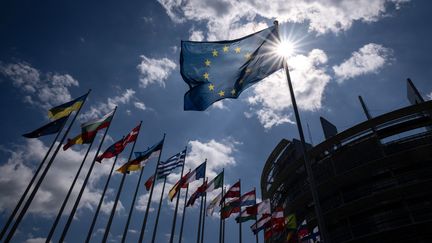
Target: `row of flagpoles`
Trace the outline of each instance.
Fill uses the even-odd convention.
[[[186,213],[186,208],[194,205],[196,200],[201,198],[197,235],[197,243],[204,243],[205,223],[206,216],[212,216],[216,208],[220,208],[219,237],[219,243],[225,242],[225,220],[233,214],[238,213],[236,218],[239,228],[239,242],[242,243],[242,223],[251,220],[256,222],[250,227],[256,235],[256,242],[258,242],[258,232],[264,229],[264,236],[266,240],[287,229],[296,231],[295,218],[293,222],[292,215],[285,217],[283,207],[278,207],[273,211],[268,199],[257,204],[255,188],[241,196],[241,184],[240,179],[227,190],[224,189],[224,169],[216,177],[209,181],[206,175],[207,160],[193,170],[184,173],[186,158],[187,148],[162,162],[161,156],[165,140],[165,133],[162,140],[143,152],[134,152],[135,146],[141,127],[141,122],[129,133],[116,142],[99,155],[100,150],[109,129],[117,108],[98,119],[81,124],[81,133],[72,139],[69,139],[63,147],[63,151],[76,144],[89,144],[83,159],[46,238],[46,243],[51,241],[87,158],[98,131],[106,129],[99,144],[95,155],[92,160],[80,190],[60,236],[59,242],[64,242],[79,204],[96,162],[102,163],[104,159],[115,158],[113,163],[86,237],[86,242],[90,241],[118,156],[130,142],[132,146],[127,162],[115,171],[122,173],[122,176],[112,209],[104,231],[103,242],[107,241],[116,210],[126,177],[130,172],[141,171],[135,190],[122,237],[122,242],[126,241],[129,226],[135,203],[141,183],[144,167],[151,158],[158,158],[154,173],[145,183],[149,196],[138,242],[143,242],[146,229],[149,211],[156,181],[162,179],[163,185],[153,231],[151,243],[156,241],[158,224],[167,178],[175,169],[181,168],[181,175],[179,181],[169,190],[168,197],[171,201],[176,200],[169,243],[173,243],[176,230],[176,223],[181,189],[186,189],[178,243],[182,242],[183,232]],[[49,110],[49,116],[53,121],[32,132],[22,135],[28,138],[35,138],[51,134],[56,134],[55,138],[27,187],[7,221],[0,234],[0,240],[6,237],[4,242],[10,242],[27,211],[67,136],[74,122],[82,108],[90,91],[85,95]],[[48,158],[55,146],[57,140],[71,115],[75,110],[76,112],[49,160]],[[188,199],[189,183],[203,179],[202,183]],[[207,204],[207,193],[221,189],[219,194]],[[311,234],[303,234],[301,238],[304,238]],[[42,168],[48,159],[48,163]],[[131,159],[134,153],[135,158]]]

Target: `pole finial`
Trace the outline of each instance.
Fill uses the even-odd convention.
[[[276,26],[278,26],[278,20],[274,20],[273,24]]]

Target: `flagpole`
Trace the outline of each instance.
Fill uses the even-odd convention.
[[[189,184],[188,184],[186,189],[185,196],[184,206],[183,211],[181,224],[179,238],[179,243],[183,242],[182,241],[182,237],[184,224],[186,209],[187,199],[188,194]]]
[[[157,178],[157,172],[160,161],[161,156],[163,148],[163,145],[159,154],[158,159],[155,170],[153,178],[153,182],[151,188],[147,205],[144,218],[143,223],[140,234],[139,243],[142,243],[144,238],[145,230],[147,222],[149,210],[151,203],[152,196],[154,188],[155,182],[157,181],[156,176]],[[164,133],[163,140],[163,144],[165,139],[166,134]]]
[[[72,126],[78,115],[85,103],[86,99],[85,99],[76,113],[59,143],[47,165],[42,173],[33,190],[26,202],[11,229],[5,240],[5,242],[10,242],[17,229],[28,209],[44,179],[49,169],[54,161],[57,154],[59,150],[67,136]],[[91,91],[91,88],[87,93],[86,98]]]
[[[256,243],[259,243],[259,239],[258,234],[259,233],[258,231],[256,235],[255,233]],[[256,189],[254,186],[255,198],[255,206],[257,204],[256,202],[256,198],[257,192],[256,194]],[[257,215],[255,215],[255,224],[257,225],[258,220],[257,219]]]
[[[90,241],[95,224],[101,207],[103,202],[104,197],[107,189],[113,172],[118,156],[119,155],[117,155],[112,165],[111,170],[105,185],[98,205],[94,216],[90,227],[88,232],[87,237],[85,242],[87,243]]]
[[[67,121],[67,119],[63,124],[60,130],[58,131],[56,136],[41,162],[38,167],[29,183],[21,197],[18,202],[12,213],[9,217],[0,234],[0,240],[2,239],[6,232],[16,215],[23,202],[37,177],[44,164],[56,142],[59,136]]]
[[[110,228],[112,224],[112,222],[116,209],[122,190],[127,173],[125,172],[124,172],[119,186],[112,210],[107,224],[105,230],[102,242],[106,242],[110,231]],[[138,132],[137,131],[137,136],[133,144],[127,161],[130,161],[133,154],[134,149],[140,132],[141,131],[141,127],[142,121],[140,121],[140,125],[139,126],[140,128]]]
[[[130,222],[131,217],[133,210],[136,199],[140,185],[144,169],[144,166],[141,170],[140,174],[135,191],[131,205],[128,217],[126,223],[125,228],[123,234],[122,241],[120,242],[124,243],[127,235],[128,229]]]
[[[306,145],[303,131],[300,117],[293,88],[290,76],[287,61],[284,57],[283,63],[286,74],[288,84],[293,108],[295,114],[297,126],[299,134],[301,141],[301,146],[305,165],[311,192],[316,216],[320,230],[323,242],[329,242],[328,240],[326,228],[324,218],[322,212],[318,194],[315,180],[313,174],[310,159],[307,153]],[[274,24],[278,30],[278,21],[275,21]],[[278,39],[279,37],[279,31],[278,33]]]
[[[225,241],[225,217],[222,222],[223,229],[222,232],[222,243],[226,242]],[[226,191],[226,188],[224,188],[224,195]],[[224,199],[223,206],[225,206],[225,201]]]
[[[178,207],[181,191],[181,186],[180,184],[180,188],[177,196],[175,209],[174,213],[172,226],[170,238],[170,243],[173,243],[175,231],[176,226],[176,222]],[[180,180],[182,180],[184,171],[184,167],[186,162],[186,156],[185,156],[185,160],[182,167]],[[187,149],[187,145],[185,148],[185,155],[186,153]]]
[[[66,196],[62,204],[54,222],[47,237],[46,242],[50,242],[57,226],[60,219],[62,215],[69,198],[74,188],[76,182],[84,165],[90,150],[92,146],[95,139],[96,138],[93,138],[87,150],[79,168],[72,183]]]
[[[197,243],[200,243],[201,226],[202,215],[203,203],[203,198],[201,195],[201,200],[200,209],[198,225],[197,239]],[[203,185],[205,182],[205,176],[204,174],[203,181]],[[205,164],[207,160],[208,159],[205,159]]]
[[[155,222],[155,226],[154,226],[152,238],[151,242],[154,243],[156,238],[156,234],[158,226],[159,217],[161,208],[162,206],[163,201],[163,196],[165,188],[167,177],[168,176],[165,176],[163,184],[162,191],[159,203],[159,205]]]
[[[67,221],[60,238],[59,242],[63,242],[65,238],[71,224],[74,216],[79,204],[81,198],[94,166],[95,162],[96,159],[103,143],[109,129],[112,123],[112,121],[111,120],[110,124],[105,131],[94,157],[91,163],[86,176],[84,180],[80,190],[78,196],[70,213]],[[113,118],[116,112],[117,108],[116,106],[113,113]]]
[[[219,228],[219,243],[222,243],[222,218],[220,213]],[[224,197],[224,187],[222,182],[221,193],[221,201]],[[223,171],[222,173],[224,173],[224,168]],[[223,179],[224,181],[224,178]]]
[[[207,197],[206,199],[207,192],[204,192],[204,204],[203,208],[202,225],[201,242],[202,243],[203,243],[204,237],[205,220],[206,216],[206,201]],[[208,183],[208,177],[206,180],[206,183]]]
[[[242,243],[242,223],[240,219],[239,222],[239,243]],[[241,213],[241,202],[242,204],[241,198],[242,194],[241,196],[241,179],[239,179],[239,192],[240,198],[239,198],[240,203],[239,208],[240,206],[240,215]]]

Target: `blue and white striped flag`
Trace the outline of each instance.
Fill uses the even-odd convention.
[[[164,178],[170,174],[175,168],[181,167],[184,165],[186,154],[186,150],[183,150],[183,151],[170,157],[170,158],[165,161],[160,161],[159,165],[158,166],[157,178],[159,179]]]

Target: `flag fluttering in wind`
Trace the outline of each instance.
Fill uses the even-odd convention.
[[[68,142],[63,146],[63,150],[67,150],[70,147],[76,144],[82,144],[91,143],[98,131],[107,127],[108,127],[113,117],[114,111],[111,111],[111,112],[105,115],[101,118],[84,123],[81,126],[81,134],[80,134],[72,139],[68,139]]]
[[[97,157],[95,161],[101,162],[102,160],[103,159],[110,158],[114,157],[119,154],[123,151],[127,144],[135,141],[138,135],[138,133],[140,129],[141,124],[140,124],[134,128],[129,134],[112,145],[102,154]]]
[[[289,229],[296,230],[297,228],[297,223],[295,214],[290,214],[285,217],[285,224],[287,229]]]
[[[222,202],[226,202],[224,201],[228,198],[240,198],[240,180],[230,187],[230,188],[224,195],[222,199]],[[239,201],[240,203],[240,200]]]
[[[265,200],[257,204],[246,208],[246,209],[249,214],[258,215],[270,215],[271,213],[271,207],[270,200],[268,199]]]
[[[220,202],[222,198],[222,192],[220,193],[211,201],[207,207],[206,211],[206,215],[208,216],[212,216],[216,207],[219,206]]]
[[[58,119],[67,116],[74,111],[78,110],[84,102],[88,94],[86,94],[73,100],[58,106],[54,107],[49,110],[48,115],[50,119]]]
[[[225,203],[221,209],[221,218],[224,219],[225,219],[231,216],[231,214],[235,213],[239,213],[241,209],[240,206],[240,198],[236,198],[228,202],[225,202]]]
[[[164,140],[161,140],[161,141],[154,145],[150,148],[147,150],[143,152],[136,152],[134,153],[136,158],[133,160],[129,161],[122,166],[115,171],[117,171],[121,173],[128,173],[131,171],[137,171],[144,167],[147,162],[152,158],[159,156],[160,153],[162,149]]]
[[[167,176],[175,169],[184,165],[186,154],[186,150],[183,150],[183,151],[176,154],[172,156],[164,162],[160,160],[157,171],[157,179],[165,178]]]
[[[226,98],[237,98],[242,91],[273,73],[283,67],[282,59],[275,56],[275,46],[278,41],[277,26],[273,26],[236,40],[227,41],[205,42],[182,41],[181,45],[180,68],[182,77],[189,86],[190,90],[184,95],[184,110],[196,110],[201,111],[207,108],[216,101]]]
[[[183,186],[187,180],[189,176],[190,172],[189,172],[183,176],[170,190],[168,195],[170,200],[171,201],[172,201]]]
[[[21,135],[27,138],[36,138],[47,135],[56,133],[60,131],[63,126],[66,122],[68,118],[67,116],[58,119],[47,124],[29,133],[28,133]]]
[[[241,207],[246,206],[252,206],[256,204],[256,194],[255,189],[251,191],[246,193],[241,196]]]
[[[210,192],[216,189],[221,188],[223,187],[224,179],[224,171],[220,172],[215,178],[208,183],[207,187],[206,192]]]
[[[260,231],[268,227],[269,224],[271,220],[271,215],[267,214],[266,214],[262,216],[256,223],[251,226],[252,231],[256,234]]]
[[[145,183],[145,187],[147,191],[149,191],[154,181],[154,175],[153,175],[147,179]]]
[[[245,222],[249,220],[255,220],[257,218],[255,214],[250,214],[245,208],[239,215],[236,219],[237,223],[241,223]]]
[[[191,195],[186,205],[186,207],[192,206],[199,197],[203,196],[207,186],[207,183],[205,182],[200,186],[199,186],[195,192]]]
[[[206,165],[206,161],[202,162],[197,168],[190,173],[185,183],[186,184],[188,184],[196,180],[198,180],[205,177]]]

